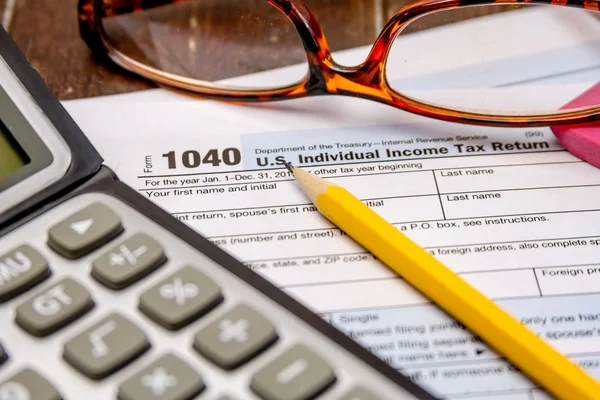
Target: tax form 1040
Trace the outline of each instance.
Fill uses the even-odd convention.
[[[239,106],[185,98],[160,90],[66,103],[68,109],[110,165],[124,181],[297,298],[367,348],[437,394],[451,399],[490,400],[540,400],[548,397],[458,323],[445,315],[322,217],[308,201],[280,162],[285,159],[347,188],[403,232],[600,380],[600,171],[564,151],[549,129],[512,129],[465,126],[424,119],[382,105],[350,98],[316,98],[252,106]],[[557,69],[569,67],[564,62],[531,81],[540,86],[537,97],[522,100],[552,106],[552,88],[563,76]],[[440,96],[456,96],[455,87],[442,87],[459,79],[453,68],[454,80],[444,79],[443,68],[435,64],[414,74],[415,86],[421,76],[436,77]],[[531,30],[547,21],[543,12],[528,23],[512,23],[514,29]],[[342,61],[360,60],[368,49],[357,49],[335,55]],[[284,69],[238,79],[268,80],[290,71]],[[480,102],[485,92],[464,90],[464,101]],[[507,81],[516,77],[501,76],[507,96],[516,97]],[[559,43],[567,28],[563,27],[547,43]],[[435,81],[422,79],[422,90],[435,90]],[[574,96],[579,93],[578,80],[571,75]],[[595,68],[581,73],[598,73],[600,53]],[[502,96],[486,99],[502,103]]]

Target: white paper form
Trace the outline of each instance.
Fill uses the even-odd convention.
[[[533,385],[510,370],[496,355],[439,311],[318,214],[283,168],[272,164],[281,156],[349,189],[397,227],[565,353],[600,377],[600,218],[600,172],[562,150],[548,129],[486,129],[422,120],[383,106],[352,99],[322,99],[304,102],[306,112],[316,104],[313,120],[294,113],[296,130],[256,133],[262,123],[281,113],[293,118],[284,110],[268,108],[246,108],[214,103],[179,104],[165,111],[166,104],[137,104],[129,108],[105,106],[99,116],[109,111],[117,123],[83,118],[74,103],[70,110],[115,171],[126,182],[306,304],[397,368],[441,394],[461,396],[465,393],[508,393],[503,398],[529,398]],[[331,128],[328,114],[337,107],[350,107],[363,126]],[[368,126],[363,124],[373,112],[389,124]],[[231,131],[245,128],[252,133],[234,135]]]
[[[332,225],[315,210],[280,163],[283,158],[346,187],[411,238],[600,380],[600,171],[575,158],[561,148],[549,129],[506,129],[465,126],[424,119],[376,103],[349,98],[319,98],[261,105],[239,106],[180,98],[160,91],[150,93],[66,103],[67,108],[121,179],[303,302],[393,366],[439,395],[458,399],[529,400],[546,398],[542,393],[461,326],[432,305]],[[542,89],[536,102],[552,101]]]

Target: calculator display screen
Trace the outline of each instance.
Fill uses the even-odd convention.
[[[70,149],[57,128],[52,122],[54,116],[47,115],[41,104],[50,104],[51,99],[44,95],[44,90],[31,92],[27,90],[27,86],[17,76],[9,64],[15,62],[23,76],[34,73],[23,58],[21,61],[11,58],[8,62],[4,57],[5,53],[17,56],[11,46],[4,46],[7,35],[0,30],[0,226],[10,218],[14,217],[16,212],[37,201],[36,196],[44,196],[45,190],[58,181],[67,173],[72,159]],[[63,119],[58,115],[57,120]]]
[[[7,131],[3,124],[0,123],[0,179],[17,170],[27,164],[29,160],[21,148]]]
[[[29,179],[52,164],[53,156],[42,138],[45,132],[36,130],[30,122],[37,122],[39,127],[39,118],[36,120],[31,107],[23,106],[24,114],[4,88],[0,83],[0,212],[2,211],[2,206],[6,201],[1,194],[10,187],[29,181],[25,185],[37,187],[38,191],[42,183]],[[11,195],[15,199],[26,192],[20,191]],[[0,82],[2,77],[0,73]]]

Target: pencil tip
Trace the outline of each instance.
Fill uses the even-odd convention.
[[[284,161],[283,162],[284,166],[292,173],[294,172],[294,168],[290,162]]]
[[[325,180],[303,169],[294,167],[293,174],[295,179],[308,197],[314,204],[318,195],[325,192],[329,186],[333,185]]]

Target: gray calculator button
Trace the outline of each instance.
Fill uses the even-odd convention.
[[[252,377],[251,388],[262,398],[268,400],[304,400],[313,398],[325,390],[335,382],[336,378],[333,369],[320,357],[303,345],[297,345],[273,361]]]
[[[40,253],[28,245],[22,245],[0,256],[0,303],[7,301],[37,284],[47,278],[50,274],[50,270],[47,262]]]
[[[156,285],[141,296],[139,307],[142,312],[160,325],[172,330],[178,329],[192,322],[219,304],[223,299],[219,287],[209,278],[197,269],[191,266],[186,266],[181,269]]]
[[[91,379],[101,379],[131,362],[149,349],[150,344],[145,334],[135,325],[120,315],[115,313],[108,316],[101,321],[69,341],[65,344],[63,356],[72,366]]]
[[[120,219],[117,214],[105,205],[99,203],[95,203],[72,215],[52,227],[49,231],[49,246],[62,255],[68,258],[78,258],[94,250],[119,234],[124,230]]]
[[[25,369],[0,384],[0,399],[15,400],[61,400],[61,396],[53,386],[43,377],[31,369]]]
[[[60,329],[81,316],[93,308],[94,303],[88,291],[75,281],[69,278],[67,278],[55,284],[48,289],[36,295],[16,308],[16,321],[18,325],[31,334],[37,336],[46,336]]]
[[[121,289],[130,285],[150,273],[163,264],[166,260],[165,254],[161,245],[149,236],[142,233],[138,233],[109,250],[93,262],[92,267],[92,276],[104,285],[114,289]]]
[[[363,388],[358,387],[354,389],[339,399],[340,400],[382,400],[381,398],[376,396],[370,392]]]
[[[143,370],[126,381],[119,387],[118,396],[119,400],[190,400],[200,393],[206,387],[200,375],[184,362],[174,355],[167,354]]]
[[[278,336],[274,327],[267,319],[253,309],[246,305],[239,305],[204,328],[195,336],[194,346],[200,353],[224,369],[232,369],[247,361],[276,341]]]
[[[0,346],[0,365],[2,365],[8,358],[8,356],[1,343]]]

